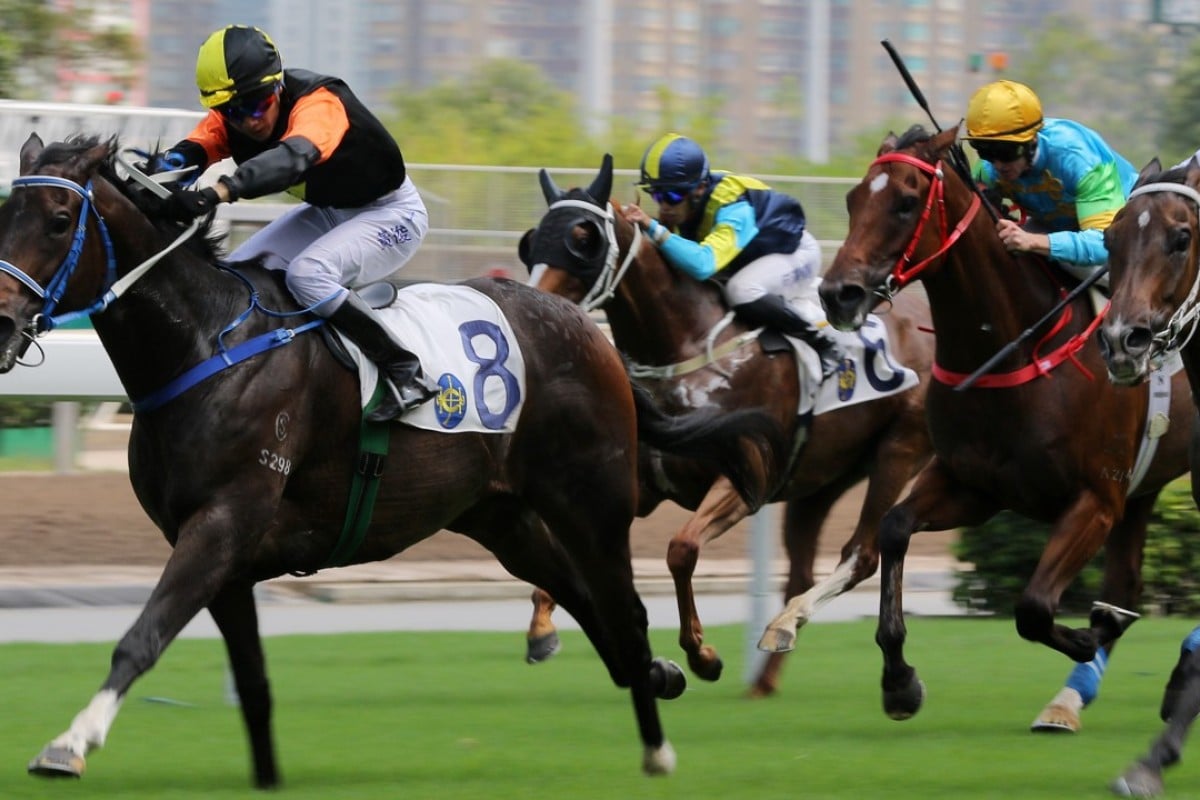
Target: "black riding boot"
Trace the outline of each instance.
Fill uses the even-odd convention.
[[[750,324],[769,327],[786,335],[800,338],[814,348],[820,360],[823,380],[831,376],[837,369],[844,354],[839,344],[831,332],[808,321],[795,312],[780,295],[767,294],[756,300],[732,307],[736,314]]]
[[[373,361],[393,384],[399,394],[399,401],[392,392],[385,393],[385,399],[370,417],[374,422],[388,420],[435,397],[439,390],[437,384],[424,375],[418,357],[402,346],[381,322],[373,309],[355,292],[350,291],[345,300],[329,318],[330,322],[355,342],[365,355]]]

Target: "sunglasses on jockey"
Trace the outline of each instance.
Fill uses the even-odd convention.
[[[1008,141],[968,140],[981,159],[995,163],[1010,163],[1024,156],[1026,152],[1026,147],[1024,143]]]
[[[670,189],[664,188],[654,189],[649,192],[652,199],[657,203],[661,205],[677,205],[687,198],[691,193],[694,187],[675,187]]]
[[[226,119],[232,122],[238,123],[248,119],[259,119],[264,116],[277,99],[280,91],[278,84],[264,95],[259,93],[243,98],[233,100],[216,108],[219,113]]]

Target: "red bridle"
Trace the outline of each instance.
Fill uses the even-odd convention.
[[[970,206],[952,232],[947,233],[947,229],[942,162],[934,164],[905,153],[891,152],[879,156],[872,164],[898,162],[914,166],[930,176],[931,182],[927,202],[910,241],[891,272],[889,279],[893,291],[898,290],[910,282],[935,259],[944,254],[962,235],[981,207],[980,195],[973,192]],[[1034,347],[1032,363],[1012,372],[987,374],[979,377],[972,385],[982,388],[1005,388],[1019,385],[1049,374],[1056,367],[1068,360],[1075,364],[1090,380],[1094,377],[1075,356],[1100,323],[1108,307],[1081,333],[1073,337],[1045,357],[1039,354],[1042,345],[1049,341],[1070,321],[1072,314],[1069,306],[1053,327]],[[909,265],[936,202],[939,210],[938,220],[941,244],[936,251],[916,264]],[[947,370],[935,362],[931,369],[933,377],[941,383],[953,386],[964,382],[970,375]]]
[[[904,287],[935,259],[945,253],[963,234],[981,207],[979,194],[973,194],[970,206],[952,232],[947,233],[947,229],[942,162],[934,164],[908,154],[897,152],[891,152],[879,156],[872,165],[895,162],[906,163],[921,170],[930,176],[931,182],[926,204],[908,245],[892,270],[891,281],[895,289]],[[936,251],[916,264],[909,265],[936,202],[938,209],[938,221],[941,244]]]

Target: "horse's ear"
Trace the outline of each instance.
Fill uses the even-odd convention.
[[[521,238],[518,245],[518,256],[520,260],[527,268],[531,270],[533,265],[531,259],[532,240],[536,229],[532,228],[525,232]]]
[[[898,142],[897,136],[890,130],[877,151],[877,156],[894,151]]]
[[[19,170],[21,175],[27,174],[32,168],[34,163],[44,148],[43,140],[33,131],[20,149],[19,162]]]
[[[556,185],[545,168],[539,170],[539,180],[543,193],[545,199],[548,205],[552,205],[563,197],[563,193]]]
[[[77,157],[76,164],[83,174],[89,175],[97,170],[115,151],[115,143],[112,139],[104,142],[100,142],[86,150]]]
[[[954,145],[957,140],[958,132],[958,128],[951,128],[936,134],[929,141],[929,145],[932,151],[939,156],[943,155],[948,149]]]
[[[1154,157],[1145,165],[1139,173],[1136,183],[1140,184],[1146,181],[1150,176],[1160,174],[1162,171],[1161,163],[1158,157]]]
[[[607,152],[603,158],[599,174],[588,189],[587,193],[596,203],[602,207],[606,206],[611,194],[613,175],[613,156]]]

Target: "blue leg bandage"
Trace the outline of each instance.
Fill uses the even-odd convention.
[[[1099,686],[1107,666],[1108,654],[1104,648],[1099,648],[1094,659],[1090,662],[1078,664],[1074,667],[1067,680],[1066,686],[1078,692],[1081,697],[1085,707],[1093,701],[1098,694]],[[1199,634],[1196,642],[1200,642]]]
[[[1200,626],[1195,627],[1183,641],[1181,648],[1183,652],[1193,652],[1200,644]]]

